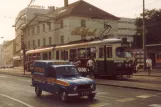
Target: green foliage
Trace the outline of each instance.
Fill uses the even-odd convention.
[[[161,43],[161,9],[158,10],[154,9],[152,10],[145,10],[145,28],[146,40],[146,44],[154,44]],[[143,26],[142,28],[143,24],[142,17],[143,16],[141,13],[140,17],[136,18],[136,20],[135,24],[137,27],[137,34],[135,35],[141,35],[142,37]]]

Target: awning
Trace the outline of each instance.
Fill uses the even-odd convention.
[[[30,50],[26,52],[26,55],[32,54],[41,53],[52,51],[54,48],[55,47],[50,47],[48,48],[44,48],[40,49]]]

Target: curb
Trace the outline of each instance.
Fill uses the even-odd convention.
[[[154,75],[132,75],[135,76],[143,76],[154,77],[161,77],[161,74],[160,76]]]
[[[112,86],[115,87],[121,87],[125,88],[138,89],[143,90],[154,91],[161,92],[161,90],[151,89],[138,87],[125,86],[114,85],[110,84],[104,84],[98,83],[96,82],[97,85]]]
[[[124,86],[116,85],[108,84],[104,84],[98,83],[96,82],[97,85],[109,86],[118,87],[129,88],[134,89],[147,90],[152,91],[156,91],[161,92],[161,90],[151,89],[138,87]],[[0,72],[0,74],[4,74],[14,76],[24,77],[26,78],[30,78],[32,77],[28,75],[16,74],[3,72]]]

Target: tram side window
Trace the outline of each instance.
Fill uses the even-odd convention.
[[[78,49],[78,57],[81,58],[86,58],[86,48],[82,48]]]
[[[65,51],[64,56],[65,58],[63,59],[68,60],[68,51]]]
[[[112,47],[107,47],[107,58],[112,58]]]
[[[75,49],[71,49],[70,52],[70,58],[71,60],[76,58],[77,56],[77,50]]]
[[[49,52],[49,60],[51,60],[51,52]]]
[[[90,48],[87,48],[87,57],[91,56],[92,58],[96,58],[96,48],[94,47]]]
[[[59,60],[59,51],[56,51],[56,60]]]
[[[61,60],[64,60],[64,51],[61,51]]]
[[[99,49],[99,58],[104,58],[104,48],[102,47],[100,48]]]
[[[41,58],[40,53],[38,53],[37,56],[37,60],[40,60]]]

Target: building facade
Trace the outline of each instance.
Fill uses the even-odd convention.
[[[44,9],[42,6],[40,9],[40,5],[38,8],[34,6],[34,7],[32,6],[30,7],[28,7],[20,11],[16,19],[15,24],[13,27],[15,27],[15,46],[16,46],[14,54],[14,58],[13,58],[16,62],[17,63],[21,63],[21,57],[20,59],[21,49],[21,40],[24,34],[23,34],[24,32],[22,30],[23,26],[24,26],[33,19],[33,17],[37,14],[44,14],[48,13],[49,10],[48,9]]]
[[[109,37],[117,37],[118,26],[118,22],[119,18],[104,11],[82,0],[81,0],[71,4],[65,4],[64,7],[56,9],[52,9],[54,10],[45,15],[38,15],[34,17],[32,21],[25,26],[23,30],[25,34],[24,37],[24,41],[26,45],[28,50],[45,47],[52,45],[66,44],[69,43],[76,41],[83,40],[88,40],[98,38],[101,36],[105,35]],[[39,23],[38,21],[34,20],[39,20]],[[67,3],[69,2],[64,2]]]
[[[118,22],[118,36],[121,37],[127,37],[129,40],[133,42],[134,39],[134,35],[136,35],[136,28],[135,23],[135,19],[130,18],[126,18],[120,17],[120,20]]]

